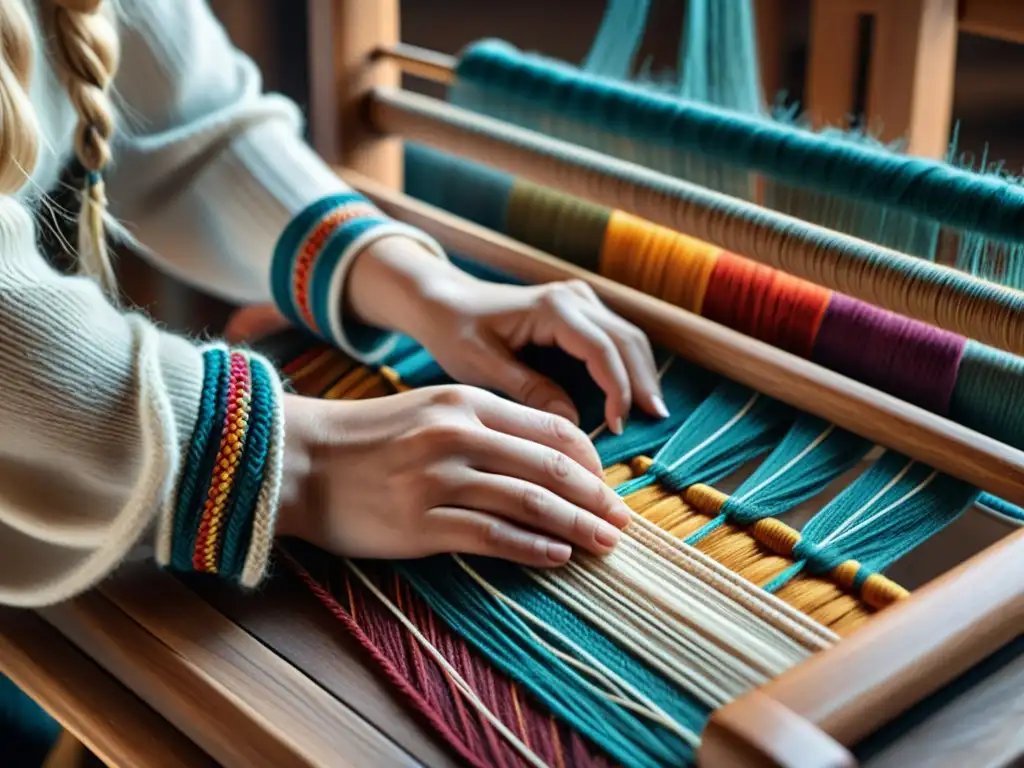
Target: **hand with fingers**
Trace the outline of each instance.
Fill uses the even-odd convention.
[[[290,501],[281,510],[278,534],[300,537],[334,553],[352,557],[402,559],[447,552],[490,555],[541,568],[566,563],[574,546],[599,555],[612,550],[630,516],[624,502],[603,482],[600,462],[588,438],[566,418],[517,404],[477,388],[456,385],[416,390],[373,401],[329,402],[293,397],[289,403],[289,439],[302,442],[290,448],[292,482],[304,478],[284,497]]]
[[[433,387],[366,402],[323,402],[294,397],[286,404],[286,473],[278,533],[300,537],[338,554],[355,557],[402,559],[446,552],[490,555],[537,567],[563,565],[575,546],[598,555],[611,552],[630,517],[627,506],[603,481],[600,461],[588,437],[580,430],[573,402],[557,384],[520,363],[514,355],[526,345],[555,346],[581,360],[604,393],[607,426],[618,434],[633,403],[655,416],[667,416],[651,346],[642,332],[606,308],[584,282],[515,286],[481,281],[420,250],[417,244],[396,237],[381,241],[356,261],[349,278],[348,310],[370,324],[401,330],[417,339],[455,380],[474,386]],[[503,392],[517,402],[504,399],[477,387]]]
[[[448,373],[458,381],[502,392],[524,404],[563,416],[578,424],[578,417],[570,397],[555,383],[517,361],[513,354],[527,345],[555,346],[586,363],[590,375],[606,395],[605,419],[610,430],[620,435],[633,401],[652,415],[664,417],[668,415],[662,396],[653,352],[645,335],[604,306],[587,283],[577,281],[525,287],[476,281],[477,286],[448,288],[452,295],[443,301],[436,301],[432,322],[420,330],[421,342]]]

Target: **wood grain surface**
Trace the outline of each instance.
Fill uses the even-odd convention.
[[[118,768],[177,768],[182,765],[197,768],[215,765],[214,761],[179,731],[73,645],[49,624],[32,612],[0,607],[0,672],[10,678],[68,731],[108,765]]]
[[[1024,452],[796,356],[583,269],[399,193],[351,171],[339,170],[343,178],[393,217],[423,229],[450,250],[527,281],[537,283],[574,279],[585,280],[610,307],[643,329],[655,343],[720,374],[925,463],[1012,502],[1024,506]]]
[[[166,573],[141,565],[127,567],[99,591],[41,613],[44,617],[223,766],[409,766],[421,763],[342,702]]]

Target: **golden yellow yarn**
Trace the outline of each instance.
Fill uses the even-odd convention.
[[[828,575],[800,574],[776,592],[777,597],[839,634],[848,634],[862,625],[875,612],[906,596],[907,591],[884,576],[872,575],[861,588],[859,597],[853,594],[854,580],[859,564],[850,560],[838,566]],[[746,529],[726,522],[708,534],[696,544],[696,548],[752,583],[764,586],[794,564],[793,551],[801,538],[799,531],[774,518],[765,518]],[[626,501],[634,511],[675,536],[685,538],[719,516],[727,495],[709,486],[694,485],[682,494],[669,493],[655,485],[645,488],[626,497]],[[622,482],[637,474],[640,467],[619,464],[615,469],[615,480]]]
[[[860,564],[847,560],[825,575],[799,574],[776,592],[776,596],[840,635],[856,631],[874,612],[908,596],[908,591],[883,576],[872,574],[861,587],[859,596],[854,594],[854,581]],[[746,528],[725,522],[696,543],[696,548],[734,572],[758,586],[765,585],[794,564],[793,552],[802,537],[798,531],[775,518],[765,518]],[[716,488],[701,484],[693,485],[682,494],[669,492],[656,483],[628,495],[624,499],[632,510],[674,536],[685,539],[719,516],[728,496]],[[330,352],[328,360],[320,355],[311,361],[294,377],[296,389],[311,395],[326,391],[323,397],[330,399],[364,399],[388,395],[410,389],[394,370],[386,367],[376,371],[354,363],[336,352]],[[613,487],[645,474],[653,462],[649,456],[637,456],[630,460],[607,467],[604,472],[605,482]]]
[[[602,248],[599,267],[601,274],[613,280],[699,314],[701,310],[706,289],[720,252],[719,248],[623,212],[616,210],[610,216]]]

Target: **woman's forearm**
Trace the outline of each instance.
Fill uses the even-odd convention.
[[[432,304],[454,285],[460,285],[475,279],[452,264],[438,257],[413,240],[400,236],[393,236],[376,241],[357,257],[351,268],[346,284],[345,304],[347,313],[354,319],[376,327],[414,335]]]

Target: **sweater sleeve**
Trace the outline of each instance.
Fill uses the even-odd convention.
[[[32,213],[14,198],[0,198],[0,528],[0,604],[37,607],[65,600],[99,583],[137,545],[153,539],[158,562],[180,569],[220,573],[247,586],[259,582],[269,557],[282,465],[283,427],[281,383],[270,364],[253,353],[208,344],[205,348],[160,330],[139,314],[123,313],[108,303],[93,280],[57,274],[38,252]]]
[[[148,255],[168,272],[202,290],[237,304],[274,302],[294,320],[300,320],[270,283],[271,266],[283,232],[296,218],[320,205],[322,217],[329,217],[333,209],[321,207],[324,200],[357,197],[302,139],[302,118],[295,104],[281,97],[263,94],[260,74],[252,61],[233,47],[204,0],[149,0],[126,7],[121,23],[122,60],[116,84],[121,109],[115,150],[116,164],[107,182],[111,208]],[[322,282],[323,319],[314,329],[363,362],[374,362],[393,338],[383,331],[362,326],[344,315],[344,276],[355,254],[373,240],[403,228],[377,212],[372,218],[376,224],[336,260]],[[276,253],[290,267],[305,233],[293,233],[290,253]],[[404,231],[442,257],[442,249],[419,231],[404,227]],[[306,229],[315,231],[323,222],[309,218]]]
[[[0,493],[0,604],[37,607],[70,598],[101,581],[147,533],[170,529],[187,451],[197,426],[207,375],[206,353],[187,340],[162,332],[140,315],[122,313],[109,304],[91,279],[59,275],[38,252],[31,213],[13,198],[1,198],[0,209]]]

